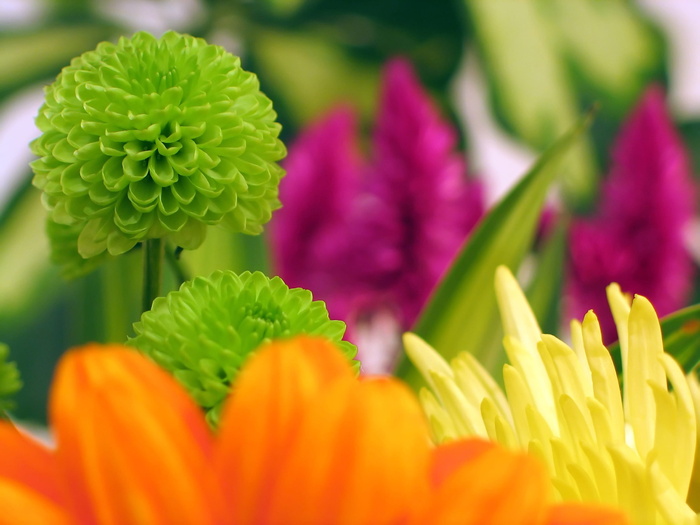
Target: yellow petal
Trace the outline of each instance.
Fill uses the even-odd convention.
[[[582,323],[577,320],[572,320],[570,323],[570,329],[572,344],[572,346],[581,365],[581,370],[586,396],[593,396],[593,386],[590,368],[589,368],[585,351]]]
[[[505,419],[491,398],[485,398],[481,405],[481,411],[485,426],[489,439],[499,443],[507,448],[514,449],[519,447],[518,439],[516,436],[513,424],[510,420]]]
[[[517,339],[527,348],[534,350],[541,337],[542,332],[529,304],[517,281],[507,267],[499,266],[496,271],[495,282],[495,288],[505,334]]]
[[[666,475],[661,469],[659,464],[651,453],[647,466],[649,473],[649,479],[657,505],[657,507],[667,522],[676,525],[697,525],[697,518],[695,512],[688,506],[685,500],[673,485]]]
[[[223,411],[216,456],[216,463],[220,480],[225,484],[231,511],[237,523],[258,523],[261,519],[259,514],[267,505],[270,489],[276,482],[279,465],[288,452],[288,447],[298,433],[301,418],[334,382],[354,379],[354,375],[345,357],[329,342],[321,338],[297,337],[290,340],[274,342],[258,350],[248,361],[240,373],[233,392]]]
[[[70,489],[73,514],[82,521],[104,524],[213,523],[220,517],[222,503],[211,465],[211,436],[200,411],[174,379],[134,350],[116,346],[90,345],[70,352],[60,362],[51,392],[50,414],[57,441],[56,455]]]
[[[624,378],[627,388],[627,420],[633,429],[635,445],[641,457],[645,460],[647,455],[654,447],[655,433],[656,405],[650,383],[666,385],[666,376],[660,360],[663,353],[663,343],[659,320],[650,302],[642,296],[635,296],[629,315],[629,353],[626,373]]]
[[[436,351],[421,338],[415,334],[408,332],[403,335],[403,343],[406,355],[423,376],[433,390],[435,386],[432,382],[431,372],[437,372],[445,376],[450,377],[454,376],[452,370],[440,354]]]
[[[623,400],[625,413],[628,413],[628,403],[629,397],[627,380],[626,376],[628,367],[629,352],[628,329],[628,323],[630,311],[630,300],[628,295],[623,293],[620,287],[617,283],[611,283],[606,289],[607,299],[613,316],[620,345],[621,358],[623,373]]]
[[[655,436],[655,452],[660,466],[672,483],[678,494],[687,495],[694,463],[697,435],[695,411],[689,385],[679,364],[669,354],[661,354],[661,361],[672,388],[670,393],[665,382],[662,386],[650,382],[657,405],[657,412]]]
[[[616,473],[618,497],[618,505],[628,513],[632,522],[641,524],[648,523],[657,523],[658,512],[654,499],[654,495],[645,465],[641,462],[637,453],[628,447],[623,446],[609,447],[609,451]]]
[[[692,466],[692,474],[687,499],[688,504],[694,509],[700,509],[700,434],[696,438],[695,459]],[[700,382],[697,376],[697,372],[694,371],[686,375],[694,407],[696,422],[700,422]],[[700,425],[696,424],[696,432],[700,432]]]
[[[539,346],[540,355],[545,366],[552,385],[554,399],[560,399],[562,395],[567,395],[581,408],[586,407],[586,397],[585,376],[582,372],[582,366],[574,351],[556,337],[549,335],[543,335],[542,341]],[[583,411],[584,418],[590,423],[587,411]]]
[[[556,419],[555,403],[551,383],[536,344],[534,348],[526,348],[521,341],[506,334],[503,342],[508,358],[514,369],[518,371],[524,384],[528,390],[533,403],[541,413],[553,430],[558,429],[558,423]],[[513,399],[509,394],[508,396],[509,401]]]
[[[472,403],[467,400],[462,392],[457,386],[453,378],[445,376],[437,372],[431,371],[430,374],[431,382],[434,386],[435,392],[442,403],[445,409],[450,416],[458,435],[463,436],[474,436],[487,437],[486,431],[478,403]]]
[[[440,443],[457,439],[459,436],[454,423],[451,417],[442,405],[427,388],[423,388],[419,393],[419,399],[425,413],[431,429],[434,443]]]
[[[585,351],[593,382],[593,390],[595,398],[602,404],[608,414],[612,434],[616,441],[624,442],[624,429],[625,423],[619,382],[613,362],[609,352],[602,342],[602,334],[598,320],[593,312],[589,311],[584,318],[582,328]]]
[[[506,397],[501,388],[493,378],[479,362],[474,355],[463,351],[451,364],[455,377],[455,381],[465,395],[469,397],[470,401],[477,405],[481,405],[484,399],[489,398],[498,409],[501,416],[507,421],[512,422],[512,418]]]

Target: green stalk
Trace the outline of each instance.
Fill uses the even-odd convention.
[[[182,284],[190,279],[190,278],[182,265],[178,251],[170,246],[167,246],[165,252],[166,261],[171,270],[176,282],[176,288],[179,288]]]
[[[153,302],[161,293],[163,267],[164,253],[164,242],[160,239],[149,239],[143,243],[144,252],[143,281],[143,293],[142,312],[150,310]]]

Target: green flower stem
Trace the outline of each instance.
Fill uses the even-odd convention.
[[[177,282],[177,288],[190,279],[187,272],[183,267],[179,254],[171,246],[167,246],[165,252],[166,260]]]
[[[143,296],[142,311],[145,312],[151,309],[154,300],[160,296],[161,289],[164,253],[164,243],[162,239],[156,238],[146,240],[143,244],[144,253],[143,280]]]
[[[126,325],[127,307],[125,299],[124,288],[124,264],[117,264],[122,261],[115,260],[110,261],[104,266],[100,275],[102,298],[103,296],[103,326],[104,340],[110,342],[122,342],[125,336],[124,329]]]

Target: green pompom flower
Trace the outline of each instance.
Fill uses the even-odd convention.
[[[181,289],[155,300],[152,309],[144,313],[134,327],[136,334],[129,342],[173,374],[188,390],[195,400],[208,411],[207,418],[215,426],[218,420],[219,412],[239,369],[250,353],[263,343],[273,339],[305,334],[324,336],[337,345],[350,360],[355,357],[356,347],[343,339],[345,324],[341,321],[330,320],[323,301],[314,301],[310,291],[299,288],[290,289],[279,277],[270,278],[259,272],[237,274],[230,271],[218,271],[208,278],[198,277],[182,285]]]
[[[35,185],[44,191],[43,198],[53,221],[80,229],[77,246],[80,255],[86,259],[107,251],[114,255],[126,252],[142,240],[168,237],[183,248],[196,248],[204,239],[207,225],[222,224],[231,230],[257,234],[279,204],[277,187],[284,172],[277,163],[287,152],[278,137],[280,128],[270,100],[260,91],[257,76],[240,68],[240,60],[223,49],[193,37],[168,31],[160,40],[142,31],[115,44],[107,42],[73,60],[46,89],[45,102],[38,114],[37,125],[43,134],[32,143],[32,151],[40,158],[32,163]]]

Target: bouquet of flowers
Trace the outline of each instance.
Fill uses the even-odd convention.
[[[0,523],[466,524],[697,524],[700,518],[700,479],[695,450],[700,446],[699,306],[692,306],[696,265],[686,236],[696,209],[690,162],[660,86],[650,82],[660,57],[626,61],[630,75],[621,81],[600,63],[614,62],[622,50],[595,64],[595,43],[576,47],[579,31],[567,16],[596,17],[588,0],[553,5],[546,16],[524,2],[505,2],[514,11],[504,16],[497,2],[466,1],[491,86],[511,128],[540,152],[520,180],[499,196],[490,195],[486,179],[471,172],[459,150],[459,132],[421,81],[412,61],[402,56],[383,62],[370,137],[360,139],[363,110],[348,104],[336,107],[286,137],[277,112],[277,99],[262,92],[260,79],[223,46],[178,31],[138,31],[80,51],[45,88],[31,145],[33,178],[8,209],[26,219],[33,213],[45,227],[47,282],[84,283],[79,291],[81,336],[58,360],[48,394],[48,433],[27,424],[22,391],[41,391],[23,365],[27,349],[0,345]],[[578,116],[560,90],[568,82],[556,75],[562,60],[537,32],[555,30],[582,74],[599,81],[601,101],[620,115],[605,181],[596,191],[590,129],[611,116],[595,105]],[[606,13],[631,42],[657,50],[658,35],[620,3]],[[543,87],[523,72],[523,84],[512,89],[513,57],[547,59],[554,84]],[[268,2],[266,14],[293,19],[303,3]],[[291,91],[280,104],[297,104],[314,93]],[[56,9],[65,15],[85,8],[65,2]],[[262,41],[275,33],[261,26]]]

